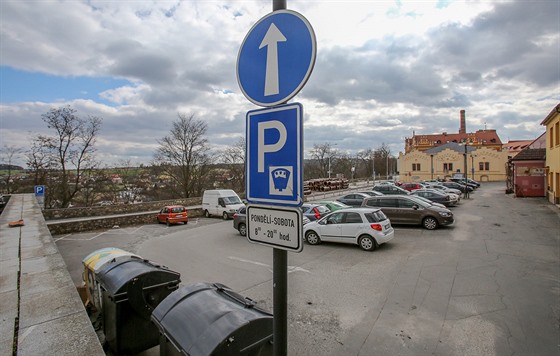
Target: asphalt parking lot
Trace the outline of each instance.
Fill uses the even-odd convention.
[[[373,252],[362,251],[356,246],[325,244],[314,246],[305,245],[301,254],[289,253],[289,355],[296,355],[526,355],[559,355],[560,349],[560,210],[542,198],[517,198],[505,194],[505,183],[486,183],[471,197],[452,209],[456,219],[454,225],[431,231],[416,227],[395,227],[395,239]],[[183,226],[148,225],[140,227],[54,237],[75,282],[80,282],[81,259],[95,249],[111,246],[125,249],[155,261],[165,260],[169,267],[180,272],[183,283],[213,278],[239,291],[271,309],[270,248],[249,244],[232,229],[231,222],[202,218]]]

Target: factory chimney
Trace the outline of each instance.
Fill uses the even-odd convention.
[[[465,114],[465,110],[461,110],[460,113],[460,125],[459,134],[466,134],[466,129]]]

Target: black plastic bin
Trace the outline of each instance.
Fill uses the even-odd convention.
[[[159,331],[151,321],[152,311],[172,292],[177,289],[180,282],[180,274],[146,260],[131,256],[129,259],[121,260],[111,263],[107,263],[98,273],[96,277],[101,286],[102,294],[102,305],[103,323],[105,338],[110,350],[115,354],[120,355],[135,354],[158,345],[159,341]]]
[[[160,355],[189,355],[193,356],[212,355],[272,355],[273,321],[273,315],[257,307],[255,302],[234,292],[226,286],[218,283],[196,283],[181,288],[169,295],[152,313],[152,320],[161,332]]]

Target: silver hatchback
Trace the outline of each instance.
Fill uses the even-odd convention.
[[[355,244],[367,251],[371,251],[375,249],[380,245],[389,241],[394,238],[394,231],[389,220],[380,209],[364,208],[348,208],[333,212],[318,220],[304,225],[304,237],[309,244],[314,245],[321,243],[323,241]]]

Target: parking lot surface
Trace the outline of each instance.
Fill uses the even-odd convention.
[[[366,253],[357,246],[324,243],[316,246],[305,245],[302,253],[288,253],[288,348],[291,355],[559,355],[560,347],[560,210],[542,198],[517,198],[505,194],[505,183],[484,183],[482,187],[452,210],[455,216],[455,224],[431,231],[416,227],[395,226],[395,238],[375,251]],[[166,265],[181,274],[182,284],[206,281],[223,283],[254,300],[267,309],[272,310],[272,248],[250,244],[233,229],[231,220],[201,219],[184,226],[147,225],[140,227],[54,237],[75,282],[80,282],[81,259],[93,250],[109,246],[120,247]]]

